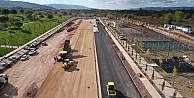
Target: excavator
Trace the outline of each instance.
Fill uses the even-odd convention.
[[[65,40],[64,45],[63,51],[60,51],[59,53],[60,59],[62,62],[62,66],[64,69],[68,69],[69,67],[73,65],[73,60],[71,58],[71,52],[70,54],[71,49],[70,44],[70,40]]]
[[[114,88],[114,82],[108,82],[108,85],[107,83],[106,88],[108,93],[108,97],[116,97],[116,90]]]

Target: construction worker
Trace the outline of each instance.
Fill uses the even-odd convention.
[[[56,61],[56,57],[54,57],[54,65]]]
[[[58,57],[56,55],[56,61],[58,61]]]

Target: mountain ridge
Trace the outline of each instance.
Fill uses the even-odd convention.
[[[0,0],[1,4],[0,2],[0,7],[3,8],[16,8],[17,7],[22,8],[20,7],[25,8],[40,9],[56,9],[54,8],[49,6],[37,4],[36,3],[32,3],[20,1],[16,1],[4,0]]]

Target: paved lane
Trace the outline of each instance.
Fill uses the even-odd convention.
[[[123,65],[113,48],[110,42],[104,32],[101,26],[102,25],[98,25],[99,31],[101,33],[95,33],[95,37],[97,52],[98,62],[99,66],[100,78],[102,93],[102,98],[108,98],[107,92],[106,89],[106,85],[108,81],[114,81],[115,83],[115,89],[117,90],[117,94],[116,98],[141,98],[141,96],[139,92],[135,86],[133,82],[125,69],[124,65]]]

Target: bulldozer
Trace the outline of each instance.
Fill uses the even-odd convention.
[[[108,82],[108,85],[107,83],[106,88],[108,93],[108,97],[116,97],[116,90],[114,88],[114,82]]]

